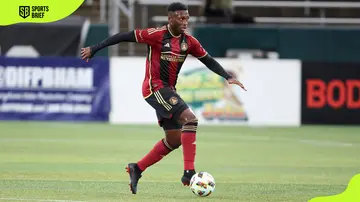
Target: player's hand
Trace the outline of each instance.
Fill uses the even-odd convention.
[[[230,78],[227,80],[229,84],[234,84],[240,86],[243,90],[247,91],[243,84],[236,79],[234,78]]]
[[[90,47],[85,47],[87,48],[81,48],[81,57],[84,61],[85,59],[87,63],[91,57],[91,51]]]

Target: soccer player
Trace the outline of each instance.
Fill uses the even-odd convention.
[[[129,163],[126,168],[130,178],[130,188],[133,194],[136,194],[138,182],[145,170],[152,165],[158,162],[165,156],[182,145],[183,153],[184,172],[181,181],[185,186],[189,185],[191,177],[196,173],[194,164],[196,151],[196,133],[198,124],[198,120],[193,112],[176,91],[175,87],[180,69],[188,54],[190,54],[197,58],[212,71],[226,79],[229,84],[235,84],[246,90],[242,83],[229,75],[222,67],[222,66],[209,55],[200,44],[199,41],[185,31],[188,25],[189,15],[187,6],[180,2],[176,2],[168,5],[168,25],[158,28],[137,29],[129,32],[116,34],[93,46],[81,49],[81,58],[87,61],[95,55],[97,51],[105,47],[122,42],[133,42],[147,44],[148,50],[146,61],[146,66],[145,77],[142,87],[142,93],[146,102],[155,109],[160,127],[165,131],[165,137],[155,144],[152,150],[136,163]]]

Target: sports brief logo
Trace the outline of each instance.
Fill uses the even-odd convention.
[[[49,6],[19,6],[19,16],[25,19],[29,17],[30,15],[32,19],[36,18],[44,18],[46,12],[49,12]]]
[[[19,16],[25,19],[26,18],[30,16],[30,6],[19,6]]]

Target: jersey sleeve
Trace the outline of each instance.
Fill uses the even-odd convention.
[[[154,45],[159,38],[158,29],[159,28],[149,28],[145,29],[138,29],[134,30],[134,32],[137,44],[138,43],[142,43],[150,45]]]
[[[190,54],[199,59],[204,57],[208,54],[206,50],[205,50],[197,39],[191,36],[190,39],[191,37],[191,43]]]

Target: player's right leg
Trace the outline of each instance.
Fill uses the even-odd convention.
[[[160,127],[164,128],[165,133],[165,137],[156,143],[150,152],[146,154],[143,158],[136,163],[129,163],[126,169],[130,176],[130,181],[129,185],[131,190],[133,194],[137,194],[137,188],[138,182],[142,175],[142,172],[146,170],[147,168],[160,161],[164,157],[172,151],[178,148],[181,144],[181,125],[174,122],[169,119],[164,118],[159,114],[157,114],[159,122]]]
[[[158,142],[155,145],[151,151],[140,160],[136,163],[141,171],[145,171],[146,169],[159,161],[164,157],[174,150],[178,148],[181,144],[181,125],[178,124],[169,119],[163,118],[162,119],[161,115],[157,114],[158,115],[159,123],[160,127],[162,127],[165,133],[165,138],[163,138]]]

